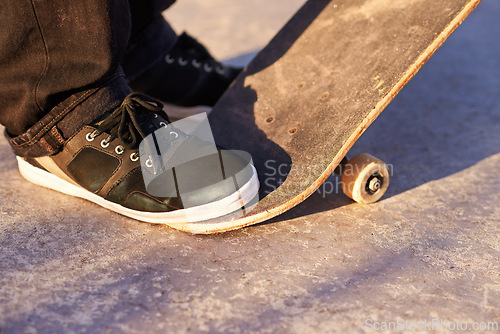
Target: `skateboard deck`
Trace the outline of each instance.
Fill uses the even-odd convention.
[[[261,185],[258,203],[251,210],[243,211],[237,216],[228,216],[197,223],[176,224],[171,227],[193,233],[217,233],[235,229],[265,221],[286,211],[303,201],[317,190],[341,162],[355,142],[369,126],[450,35],[482,0],[309,0],[295,15],[268,45],[259,53],[218,102],[210,116],[210,121],[216,143],[226,148],[246,151],[251,154]]]

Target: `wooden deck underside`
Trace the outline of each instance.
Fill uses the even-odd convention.
[[[360,136],[449,36],[482,0],[310,0],[291,20],[264,50],[259,54],[217,104],[210,118],[216,142],[226,148],[244,150],[251,154],[258,172],[261,185],[261,200],[253,210],[237,220],[226,217],[202,223],[189,224],[173,227],[195,233],[211,233],[229,230],[257,223],[274,217],[298,204],[313,193],[328,177]]]

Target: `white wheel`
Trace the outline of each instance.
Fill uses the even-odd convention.
[[[385,193],[389,185],[390,179],[390,174],[388,166],[382,161],[368,154],[359,154],[351,159],[342,169],[341,185],[344,193],[356,202],[368,204],[378,201]]]

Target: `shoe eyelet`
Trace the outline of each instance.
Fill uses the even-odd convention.
[[[167,128],[167,124],[164,122],[160,122],[159,125],[165,127],[163,128]]]
[[[165,57],[165,62],[169,64],[170,64],[174,63],[175,59],[170,56],[170,54],[167,54]]]
[[[209,73],[212,72],[213,68],[212,66],[206,63],[203,67],[205,71]]]
[[[110,137],[107,138],[101,141],[101,147],[106,148],[109,146],[109,141]]]
[[[217,66],[216,68],[216,72],[221,75],[223,75],[225,72],[225,68],[221,66]]]
[[[131,161],[135,162],[135,161],[139,160],[139,154],[138,156],[137,152],[135,152],[131,154],[130,157]]]
[[[195,60],[192,61],[192,63],[193,67],[198,68],[202,67],[201,66],[201,62],[195,59]]]
[[[177,138],[178,138],[179,135],[177,135],[179,134],[173,131],[172,132],[171,130],[170,135],[173,135],[175,140]]]
[[[86,136],[86,140],[89,142],[92,142],[95,138],[96,137],[98,136],[97,131],[98,130],[96,130],[92,132],[87,134]]]
[[[115,152],[119,155],[123,154],[125,150],[123,146],[119,145],[115,148]]]
[[[182,66],[186,66],[188,64],[188,60],[183,59],[181,56],[178,60],[179,65]]]
[[[154,114],[154,118],[158,118],[158,114]]]
[[[153,167],[153,164],[151,158],[148,158],[145,163],[146,167],[151,168]]]

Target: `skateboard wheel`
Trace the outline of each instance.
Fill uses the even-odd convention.
[[[389,167],[384,162],[369,154],[359,154],[348,161],[348,162],[342,169],[341,184],[344,194],[359,203],[369,204],[378,201],[385,193],[389,185],[390,179]]]

